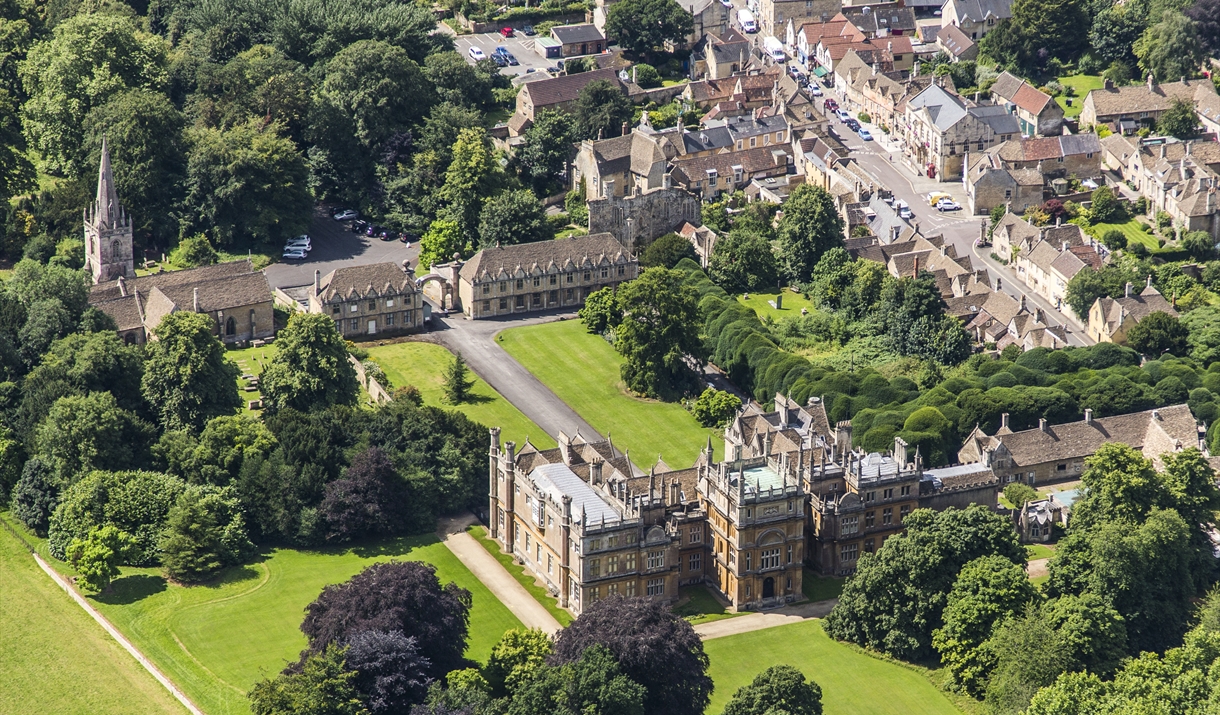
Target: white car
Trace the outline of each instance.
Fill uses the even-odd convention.
[[[961,209],[961,205],[951,199],[943,198],[937,202],[936,206],[937,210],[942,212],[947,211],[955,211]]]
[[[476,46],[471,46],[468,53],[471,59],[475,60],[477,62],[486,59],[486,55],[480,48]]]
[[[836,111],[836,115],[844,124],[851,117],[845,109],[840,109]]]
[[[860,138],[864,141],[872,141],[873,138],[870,132],[866,129],[862,127],[858,130],[858,134]]]
[[[306,252],[302,249],[290,248],[286,248],[282,254],[282,260],[304,260],[307,256]]]
[[[816,83],[811,82],[808,86],[808,90],[809,94],[813,97],[820,97],[824,94],[820,87],[818,87]]]
[[[285,251],[299,250],[307,253],[312,250],[311,242],[307,241],[302,242],[293,240],[295,241],[289,241],[285,246]]]
[[[731,8],[733,5],[732,0],[720,0],[721,4],[727,8]]]
[[[334,216],[334,219],[338,221],[346,221],[353,220],[359,217],[359,213],[350,209],[339,213]]]

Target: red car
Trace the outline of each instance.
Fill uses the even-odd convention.
[[[837,110],[839,106],[835,100],[831,99],[827,99],[824,106],[827,111],[833,112]]]
[[[506,38],[511,38],[515,36],[515,32],[513,28],[509,27],[504,27],[499,30],[499,32],[502,36]]]

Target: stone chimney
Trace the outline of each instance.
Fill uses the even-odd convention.
[[[1009,429],[1009,413],[1006,412],[1001,414],[1001,420],[1000,429]]]
[[[1091,408],[1086,408],[1084,411],[1084,422],[1087,424],[1093,424],[1093,412]]]
[[[591,480],[594,485],[601,485],[603,476],[602,472],[603,468],[603,461],[600,459],[596,459],[591,464]]]
[[[1146,279],[1146,287],[1151,289],[1152,285],[1152,278],[1151,274],[1149,274]]]
[[[1039,430],[1044,432],[1048,432],[1048,427],[1046,418],[1039,418]]]
[[[1131,282],[1127,282],[1125,285],[1125,297],[1130,298],[1131,296],[1133,286]]]
[[[1147,76],[1146,82],[1147,84],[1148,90],[1150,93],[1155,91],[1156,82],[1154,76],[1151,72]]]
[[[919,257],[915,255],[913,263],[913,268],[912,277],[917,279],[919,271]]]
[[[120,275],[117,280],[117,287],[119,288],[121,296],[126,297],[127,294],[124,276]]]
[[[670,505],[676,506],[680,504],[680,488],[679,483],[675,478],[670,485]]]
[[[623,122],[622,125],[622,135],[626,136],[629,132],[629,123],[627,122]]]
[[[1103,88],[1108,90],[1114,88],[1113,81],[1107,78],[1103,82]]]
[[[194,312],[200,312],[199,294],[199,290],[196,286],[193,290],[193,308]]]
[[[320,270],[315,270],[314,277],[314,292],[315,296],[320,294],[320,276],[321,278]]]

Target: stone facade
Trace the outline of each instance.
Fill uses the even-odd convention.
[[[339,332],[346,340],[379,337],[417,331],[423,327],[423,297],[416,285],[414,276],[395,263],[379,263],[335,269],[324,277],[316,270],[314,286],[309,297],[309,312],[327,314],[334,319]]]
[[[627,196],[605,197],[588,201],[590,234],[607,232],[613,235],[628,250],[636,252],[656,238],[675,231],[688,221],[697,224],[701,222],[701,203],[698,198],[683,189],[675,188],[659,188]]]
[[[989,106],[984,107],[970,106],[960,97],[937,84],[932,84],[907,102],[905,108],[905,122],[899,122],[898,132],[908,158],[927,175],[942,181],[961,180],[966,151],[981,151],[1019,135],[1018,121],[1001,107]]]
[[[133,230],[131,219],[119,203],[114,182],[107,141],[103,137],[97,193],[94,203],[85,213],[84,227],[85,262],[95,284],[120,278],[135,278],[134,261]]]
[[[580,308],[589,294],[603,287],[613,287],[637,277],[639,270],[638,261],[611,233],[598,234],[509,246],[497,246],[480,251],[460,268],[457,288],[460,306],[467,318],[477,319],[559,308]]]
[[[758,7],[759,35],[783,38],[786,26],[790,22],[799,27],[807,23],[819,20],[826,21],[839,14],[842,7],[842,0],[760,0]]]
[[[1128,332],[1141,320],[1155,312],[1164,312],[1176,318],[1178,314],[1175,308],[1153,285],[1150,275],[1146,287],[1136,294],[1131,283],[1126,283],[1124,296],[1118,298],[1104,297],[1098,298],[1090,308],[1087,318],[1087,332],[1090,338],[1098,342],[1111,342],[1121,344],[1126,342]]]

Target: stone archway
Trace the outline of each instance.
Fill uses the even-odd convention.
[[[455,310],[460,309],[455,287],[446,276],[436,273],[432,273],[417,279],[417,285],[425,297],[433,301],[438,305],[447,310]]]

